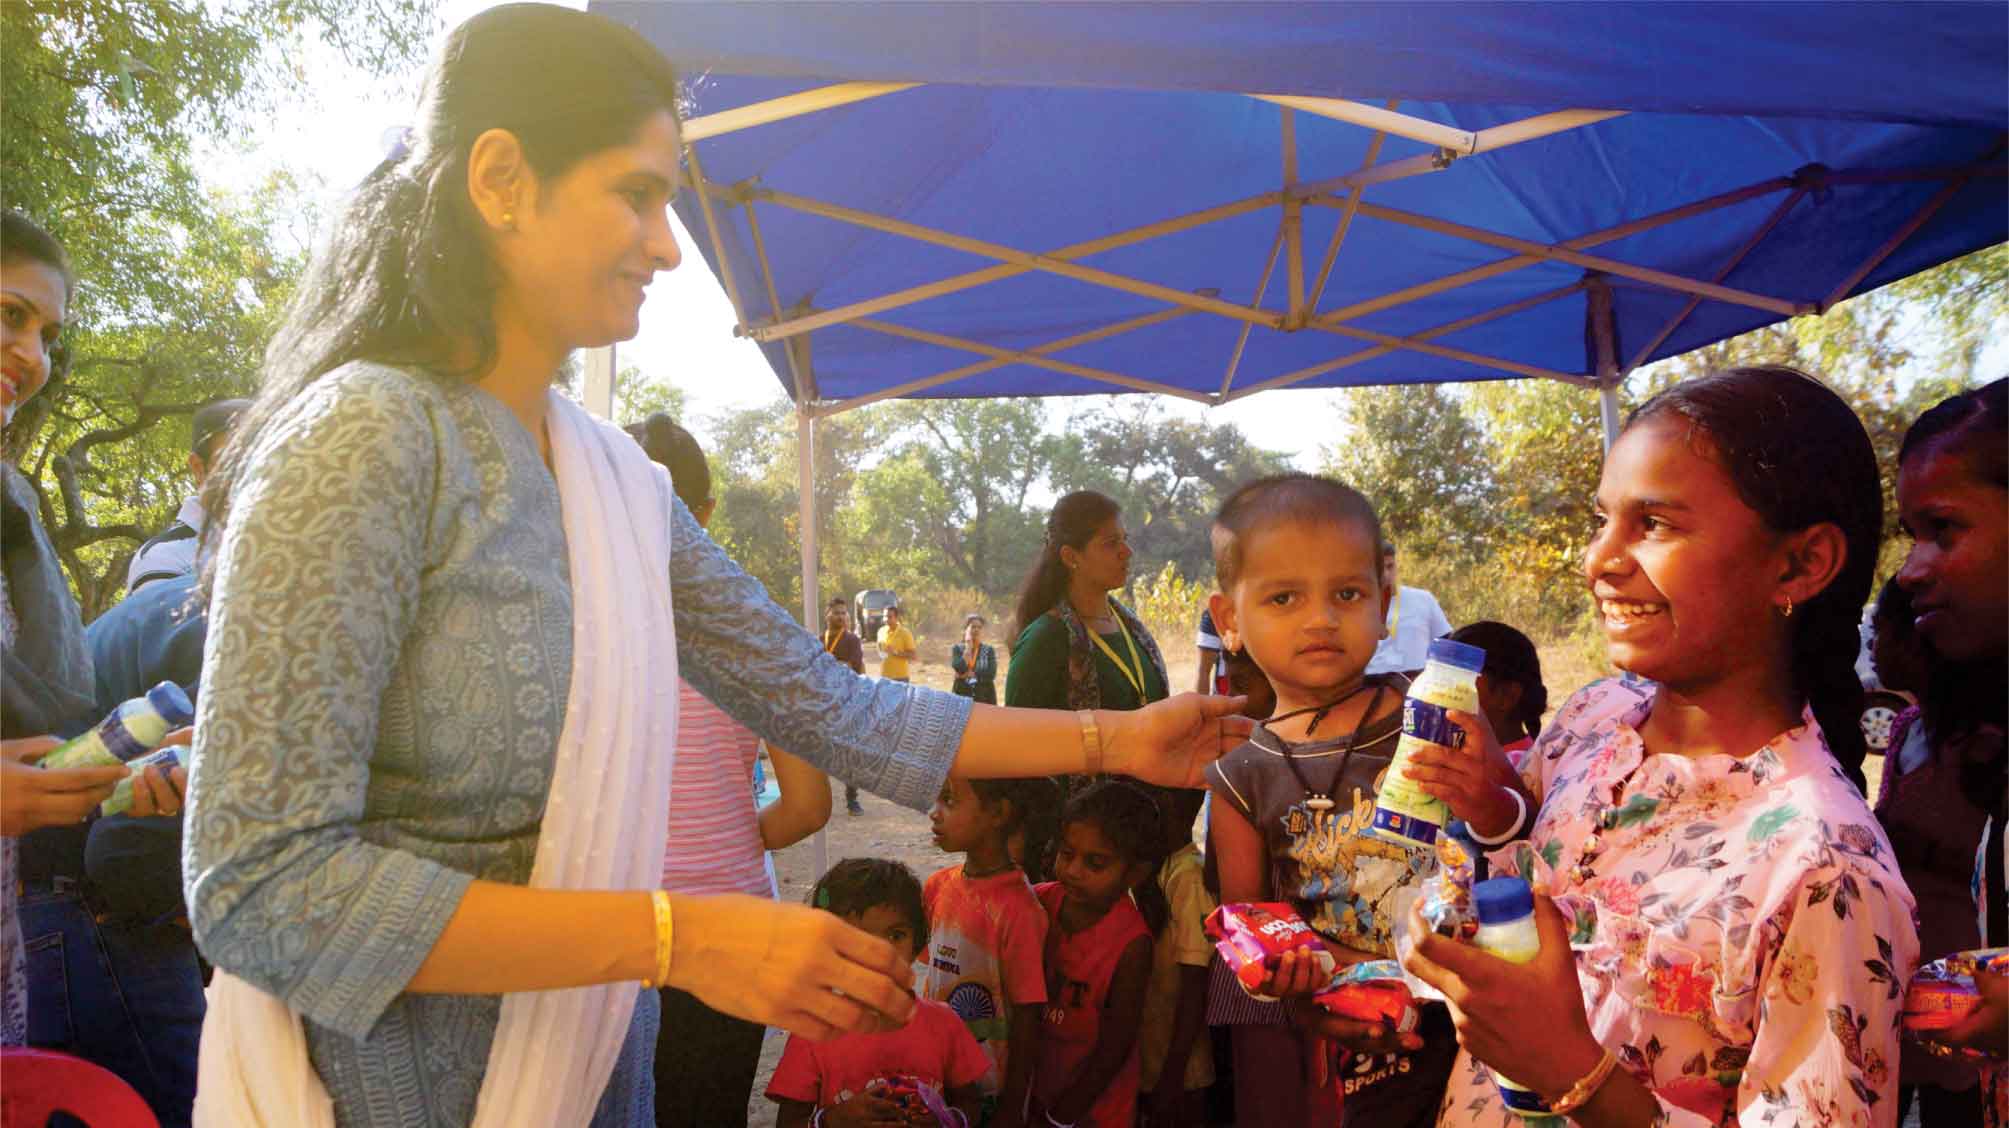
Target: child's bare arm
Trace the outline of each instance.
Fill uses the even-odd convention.
[[[786,1100],[780,1100],[776,1121],[777,1128],[807,1128],[814,1111],[814,1105],[809,1102]]]
[[[1152,943],[1148,937],[1135,940],[1124,952],[1113,974],[1110,989],[1104,1006],[1097,1041],[1089,1056],[1077,1067],[1063,1093],[1047,1108],[1051,1119],[1068,1124],[1079,1122],[1121,1071],[1135,1049],[1141,1023],[1143,1003],[1149,977]]]
[[[1217,853],[1221,903],[1262,901],[1266,899],[1267,847],[1261,834],[1230,802],[1213,803],[1210,821],[1210,848]]]
[[[1014,1005],[1009,1031],[1006,1075],[1000,1090],[998,1128],[1016,1128],[1023,1123],[1023,1113],[1031,1087],[1042,1033],[1042,1004],[1022,1003]]]
[[[828,775],[807,762],[769,744],[770,756],[780,794],[778,799],[759,812],[758,823],[763,845],[767,850],[779,850],[800,841],[824,826],[830,817],[832,802]]]

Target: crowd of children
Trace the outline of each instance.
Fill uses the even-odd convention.
[[[1212,530],[1218,589],[1209,602],[1227,681],[1260,723],[1248,741],[1206,769],[1206,790],[1163,790],[1104,780],[1061,800],[1047,782],[949,782],[931,815],[936,845],[966,859],[931,876],[915,909],[904,869],[886,878],[885,905],[819,885],[816,902],[932,937],[916,989],[962,1021],[954,1039],[850,1035],[838,1050],[791,1045],[769,1096],[823,1123],[936,1123],[921,1106],[861,1118],[857,1077],[936,1077],[956,1117],[1014,1128],[1232,1123],[1409,1126],[1513,1123],[1485,1067],[1511,1073],[1586,1124],[1766,1122],[1791,1109],[1802,1124],[1889,1123],[1896,1103],[1898,998],[1918,950],[1906,829],[1887,839],[1860,791],[1861,736],[1841,709],[1861,695],[1839,672],[1853,657],[1842,636],[1870,591],[1877,526],[1874,466],[1861,426],[1829,390],[1790,370],[1748,368],[1685,384],[1637,412],[1606,465],[1585,570],[1620,678],[1584,688],[1544,727],[1549,701],[1534,643],[1508,624],[1477,621],[1449,636],[1486,652],[1474,713],[1452,713],[1465,743],[1406,752],[1404,771],[1464,824],[1459,833],[1535,884],[1540,955],[1520,970],[1423,927],[1399,954],[1396,940],[1433,860],[1373,833],[1371,822],[1404,725],[1405,677],[1366,672],[1389,615],[1380,525],[1369,500],[1333,479],[1290,473],[1247,484],[1227,498]],[[1280,957],[1257,990],[1224,973],[1203,926],[1219,903],[1286,902],[1324,945]],[[1335,967],[1395,957],[1451,1003],[1423,1001],[1413,1027],[1366,1024],[1321,1010],[1310,998]],[[1915,578],[1885,587],[1879,615],[1878,669],[1898,666]],[[1966,751],[1962,778],[2002,770],[1998,739],[1992,760]],[[1902,751],[1885,779],[1922,773],[1927,752]],[[2001,386],[1971,414],[1999,430]],[[1032,885],[1022,864],[1042,858],[1055,880]],[[1204,856],[1193,833],[1210,792]],[[1784,404],[1797,427],[1766,417]]]

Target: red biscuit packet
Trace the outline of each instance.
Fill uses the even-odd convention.
[[[1328,1012],[1338,1016],[1382,1024],[1397,1033],[1412,1033],[1420,1023],[1420,1010],[1406,984],[1398,978],[1349,983],[1314,995],[1313,1000]]]
[[[1284,953],[1295,950],[1315,953],[1324,974],[1330,976],[1335,962],[1317,935],[1287,903],[1229,903],[1220,906],[1205,920],[1205,931],[1215,940],[1215,947],[1247,993],[1260,998],[1261,986],[1277,968]]]

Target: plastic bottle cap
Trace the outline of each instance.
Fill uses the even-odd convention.
[[[170,681],[164,681],[147,691],[146,698],[150,705],[168,724],[171,729],[189,725],[193,720],[193,710],[190,700],[180,686]]]
[[[1444,825],[1444,834],[1460,841],[1469,847],[1476,846],[1476,842],[1472,839],[1470,829],[1467,823],[1461,819],[1453,819]]]
[[[1475,673],[1483,672],[1485,653],[1483,649],[1447,638],[1432,640],[1427,651],[1427,661],[1442,663]]]
[[[1532,891],[1528,883],[1519,877],[1505,876],[1474,883],[1471,888],[1472,903],[1479,921],[1482,925],[1504,924],[1531,915],[1534,907]]]

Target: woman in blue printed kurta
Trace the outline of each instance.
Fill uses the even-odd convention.
[[[265,384],[212,481],[213,609],[190,801],[186,883],[197,940],[217,966],[279,998],[304,1019],[309,1055],[343,1125],[448,1125],[471,1121],[504,993],[640,979],[654,973],[657,927],[648,893],[528,889],[572,672],[573,591],[545,420],[547,387],[569,351],[633,335],[647,278],[679,261],[665,212],[680,154],[669,67],[639,36],[595,16],[536,4],[491,9],[455,31],[427,84],[420,134],[365,182],[315,261],[268,359]],[[835,774],[920,809],[947,776],[1081,770],[1095,762],[1164,782],[1189,781],[1241,728],[1195,697],[1120,717],[1101,713],[1088,737],[1075,717],[981,708],[947,694],[860,679],[826,655],[674,505],[668,558],[681,674],[735,717]],[[819,1036],[909,1009],[905,971],[880,942],[812,909],[747,898],[674,896],[671,984],[726,1012]],[[648,1123],[654,995],[643,993],[596,1123]]]

